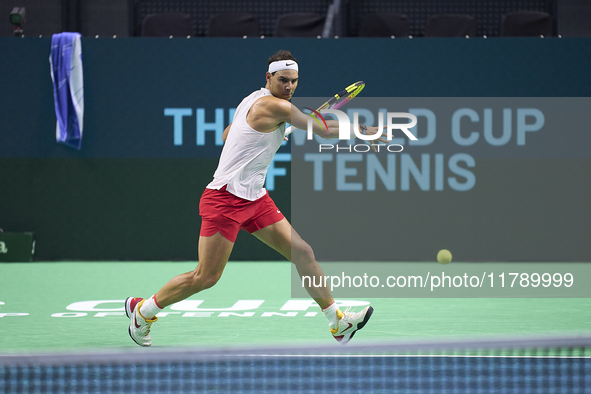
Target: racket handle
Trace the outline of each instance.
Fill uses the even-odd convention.
[[[283,135],[287,136],[291,134],[295,129],[293,126],[289,126],[287,129],[286,127],[285,134]]]

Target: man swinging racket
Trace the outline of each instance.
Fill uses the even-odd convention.
[[[233,122],[224,130],[223,137],[225,142],[214,178],[202,195],[199,207],[202,222],[198,247],[199,262],[195,270],[174,277],[149,299],[130,297],[125,301],[126,314],[130,318],[129,335],[140,346],[151,346],[150,327],[157,319],[156,315],[164,308],[215,285],[220,278],[231,253],[239,230],[244,229],[281,254],[295,265],[300,276],[323,277],[322,270],[316,261],[312,248],[300,237],[276,206],[264,187],[266,174],[276,152],[284,140],[286,122],[305,131],[309,117],[289,102],[298,84],[298,64],[290,52],[280,50],[269,59],[265,87],[245,97],[236,109]],[[311,287],[305,287],[310,296],[317,302],[328,321],[330,332],[340,344],[346,344],[356,332],[365,326],[373,311],[371,305],[355,314],[342,313],[335,302],[328,287]],[[324,138],[334,138],[339,136],[338,121],[328,120],[326,124],[313,122],[313,132]],[[367,127],[368,132],[377,133],[377,127]]]

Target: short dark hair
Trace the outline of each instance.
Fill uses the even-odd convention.
[[[273,55],[268,59],[268,65],[269,65],[273,62],[281,60],[292,60],[296,62],[297,64],[297,59],[292,55],[290,51],[284,50],[279,50]]]

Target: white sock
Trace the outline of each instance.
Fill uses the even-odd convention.
[[[160,308],[157,303],[155,297],[155,295],[154,295],[148,299],[145,300],[142,305],[139,312],[145,319],[153,319],[157,313],[161,311],[164,308]]]
[[[322,309],[323,315],[327,318],[329,325],[330,328],[336,328],[338,324],[339,319],[337,315],[337,312],[339,309],[336,302],[333,302],[331,305],[324,309]]]

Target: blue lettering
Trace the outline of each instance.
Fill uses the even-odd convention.
[[[287,172],[286,173],[286,168],[282,167],[276,167],[275,164],[277,162],[291,162],[291,153],[277,153],[275,156],[268,169],[266,177],[266,186],[265,186],[267,190],[271,191],[275,190],[275,176],[286,176]]]
[[[479,133],[474,131],[470,133],[470,136],[466,138],[462,137],[460,130],[461,117],[469,117],[472,122],[479,122],[479,115],[473,110],[469,108],[463,108],[454,112],[452,119],[452,137],[456,144],[463,146],[469,146],[475,144],[479,137]]]
[[[442,154],[435,154],[435,191],[443,191],[444,189],[444,155]]]
[[[339,154],[337,157],[337,161],[336,174],[337,178],[336,183],[337,191],[359,191],[363,190],[363,184],[358,182],[352,183],[346,183],[346,176],[357,176],[357,168],[350,168],[346,167],[347,162],[358,162],[363,161],[363,155],[352,153],[346,153],[344,154]]]
[[[385,187],[387,191],[396,191],[396,155],[391,154],[387,155],[387,170],[383,167],[381,162],[375,154],[367,154],[367,191],[376,191],[376,174],[377,174]]]
[[[518,108],[517,111],[517,145],[521,146],[525,145],[525,132],[534,132],[539,130],[543,127],[545,123],[545,119],[544,115],[540,110],[533,108]],[[535,117],[535,122],[530,124],[525,123],[528,116]]]
[[[467,180],[463,183],[459,182],[456,177],[449,177],[448,182],[449,186],[454,190],[459,191],[467,191],[473,188],[476,182],[476,178],[474,174],[470,171],[466,169],[459,166],[459,162],[465,162],[467,166],[471,168],[475,167],[475,161],[473,157],[468,154],[464,153],[459,153],[450,157],[448,164],[450,171],[457,175],[464,177]]]
[[[164,116],[173,116],[174,128],[174,145],[179,146],[183,144],[183,116],[192,116],[193,113],[191,108],[164,108]]]
[[[502,136],[498,138],[494,137],[493,133],[492,108],[484,108],[484,129],[483,133],[486,141],[493,146],[500,146],[504,145],[508,143],[511,137],[512,131],[512,110],[506,107],[503,111],[503,131]]]
[[[323,162],[333,162],[333,154],[327,153],[308,153],[304,155],[304,160],[308,162],[312,161],[314,163],[313,168],[314,190],[317,191],[323,191]]]
[[[430,154],[421,154],[421,161],[422,173],[419,169],[409,154],[401,154],[401,191],[408,191],[410,188],[410,174],[412,173],[413,177],[422,191],[430,191]]]
[[[410,108],[409,112],[417,117],[421,116],[426,118],[427,122],[427,133],[425,137],[419,138],[418,133],[418,124],[409,130],[414,136],[418,138],[417,140],[410,140],[408,145],[417,146],[424,146],[429,145],[435,141],[436,135],[436,117],[434,113],[429,109],[417,108]]]
[[[222,140],[224,128],[224,108],[215,108],[215,122],[211,123],[205,123],[205,108],[198,108],[196,112],[197,112],[196,132],[197,138],[197,145],[205,145],[205,131],[215,131],[215,144],[219,146],[223,145],[223,140]]]

